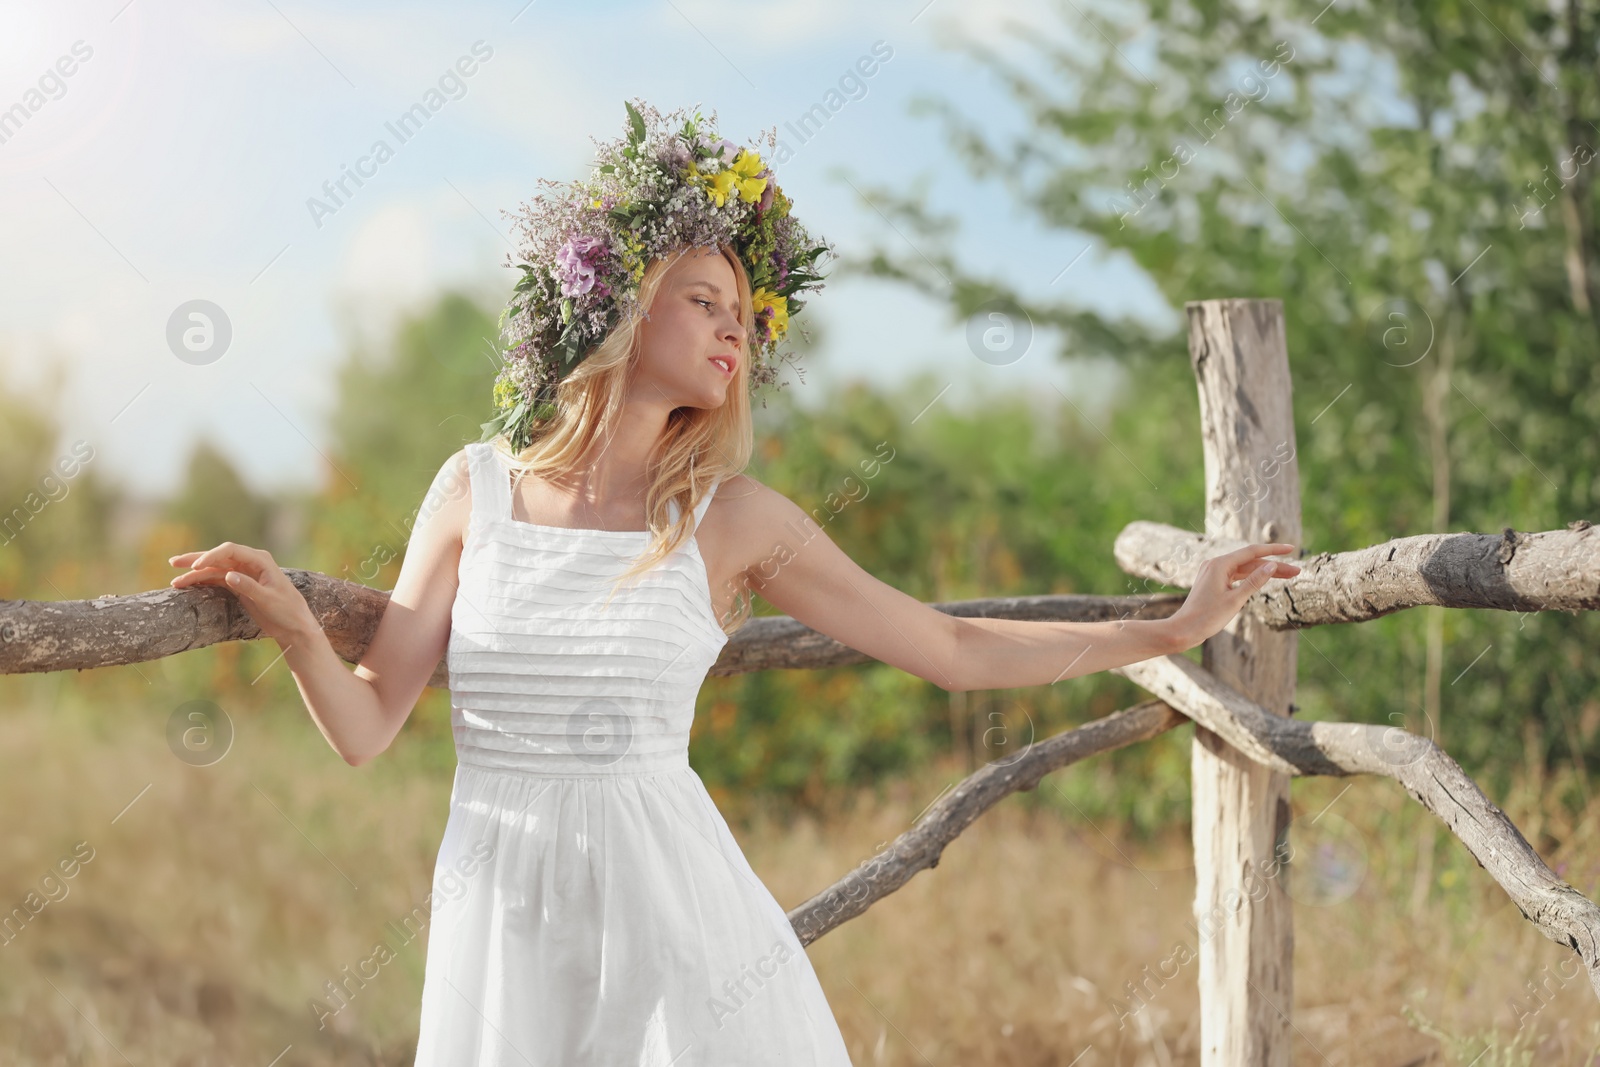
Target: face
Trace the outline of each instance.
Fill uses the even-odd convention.
[[[645,401],[665,397],[670,406],[711,408],[723,405],[731,389],[743,383],[747,372],[745,330],[738,320],[736,279],[733,266],[715,249],[693,249],[668,268],[646,320],[641,323],[639,363],[630,394]]]

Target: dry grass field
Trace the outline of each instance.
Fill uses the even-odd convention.
[[[308,720],[242,715],[228,756],[209,768],[175,760],[166,740],[168,709],[128,706],[114,715],[74,705],[72,675],[0,681],[0,801],[8,819],[0,847],[0,900],[13,919],[0,946],[0,1059],[12,1065],[400,1065],[412,1062],[426,930],[403,924],[425,898],[451,786],[449,768],[423,762],[405,737],[376,763],[352,770],[329,750]],[[858,1066],[979,1064],[1006,1067],[1198,1064],[1196,929],[1189,923],[1193,876],[1184,828],[1145,843],[1011,799],[951,845],[938,867],[809,948]],[[1543,938],[1442,828],[1421,882],[1432,820],[1392,782],[1361,779],[1297,781],[1289,891],[1296,901],[1294,1061],[1301,1065],[1600,1064],[1600,1009],[1573,953]],[[755,817],[733,829],[780,902],[791,908],[899,833],[953,777],[935,770],[923,780],[853,797],[852,811],[821,821]],[[1539,815],[1540,796],[1588,782],[1533,774],[1496,799],[1562,875],[1593,897],[1600,887],[1596,804],[1579,826]],[[339,1011],[317,1018],[326,983],[369,974]],[[1041,801],[1065,775],[1096,775],[1091,763],[1046,778]],[[36,911],[18,926],[13,910],[32,900]]]

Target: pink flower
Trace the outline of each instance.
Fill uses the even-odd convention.
[[[589,236],[574,236],[566,242],[556,256],[555,273],[563,297],[576,297],[587,293],[595,286],[597,265],[602,261],[608,250],[606,243],[602,238]]]

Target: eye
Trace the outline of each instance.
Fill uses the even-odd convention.
[[[695,302],[701,304],[706,307],[708,311],[716,305],[712,302],[701,298],[695,298]]]

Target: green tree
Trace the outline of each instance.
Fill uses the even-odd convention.
[[[381,588],[391,588],[425,492],[445,460],[465,443],[479,439],[480,425],[493,415],[490,393],[498,366],[495,353],[496,315],[462,293],[450,292],[400,322],[392,337],[374,345],[356,344],[338,376],[338,396],[331,418],[331,470],[317,504],[311,552],[318,570]]]
[[[1103,14],[1072,6],[1057,34],[1032,25],[1018,34],[1028,55],[1013,62],[977,44],[964,47],[1004,88],[1021,124],[965,113],[958,102],[923,96],[912,110],[940,120],[952,152],[979,179],[995,179],[1040,226],[1087,236],[1102,256],[1124,256],[1140,267],[1175,312],[1188,300],[1224,297],[1281,298],[1295,383],[1306,550],[1340,550],[1427,530],[1549,529],[1594,516],[1600,495],[1600,318],[1594,173],[1600,86],[1593,77],[1600,14],[1571,1],[1559,11],[1503,2],[1329,5],[1291,16],[1223,2],[1186,6],[1152,0]],[[1357,627],[1304,634],[1302,704],[1318,716],[1400,722],[1441,736],[1462,762],[1509,770],[1524,738],[1546,757],[1579,760],[1596,755],[1594,717],[1576,703],[1592,684],[1596,619],[1423,610]],[[1148,421],[1179,420],[1181,448],[1195,449],[1199,437],[1185,339],[1058,299],[1048,280],[975,277],[953,249],[954,223],[931,214],[920,194],[877,188],[866,195],[916,243],[915,254],[885,248],[860,259],[862,273],[897,279],[946,303],[957,322],[998,301],[1059,332],[1065,360],[1115,359],[1138,385],[1131,402]],[[1198,504],[1180,524],[1198,526]],[[1021,125],[1014,138],[990,133]]]
[[[0,595],[16,598],[57,599],[75,594],[62,589],[77,586],[81,572],[93,572],[97,583],[111,582],[112,569],[106,557],[115,491],[98,466],[104,453],[103,441],[64,440],[57,416],[65,375],[59,364],[35,396],[12,390],[0,375]]]
[[[255,495],[231,461],[210,440],[202,440],[192,450],[182,488],[165,509],[167,519],[185,524],[193,533],[196,548],[210,548],[226,541],[255,546],[268,546],[270,503]]]
[[[1113,563],[1111,541],[1126,522],[1142,516],[1176,523],[1200,498],[1197,449],[1181,447],[1171,422],[1152,422],[1131,406],[1114,413],[1109,431],[1126,455],[1106,445],[1098,431],[1068,418],[1069,404],[1002,392],[973,394],[960,409],[944,401],[928,406],[943,384],[932,373],[914,376],[889,393],[848,383],[799,410],[792,395],[771,404],[761,420],[751,473],[797,502],[848,555],[877,578],[925,602],[1046,593],[1139,593]],[[1136,702],[1140,692],[1127,681],[1105,673],[1029,689],[951,694],[893,667],[872,663],[817,671],[789,671],[711,679],[690,755],[720,804],[734,814],[750,799],[825,809],[863,783],[884,785],[938,757],[951,756],[958,772],[1013,754],[1024,744]],[[1089,817],[1113,816],[1136,832],[1150,832],[1186,814],[1184,730],[1062,779],[1020,802],[1055,805],[1063,793]],[[773,612],[758,600],[757,615]]]

